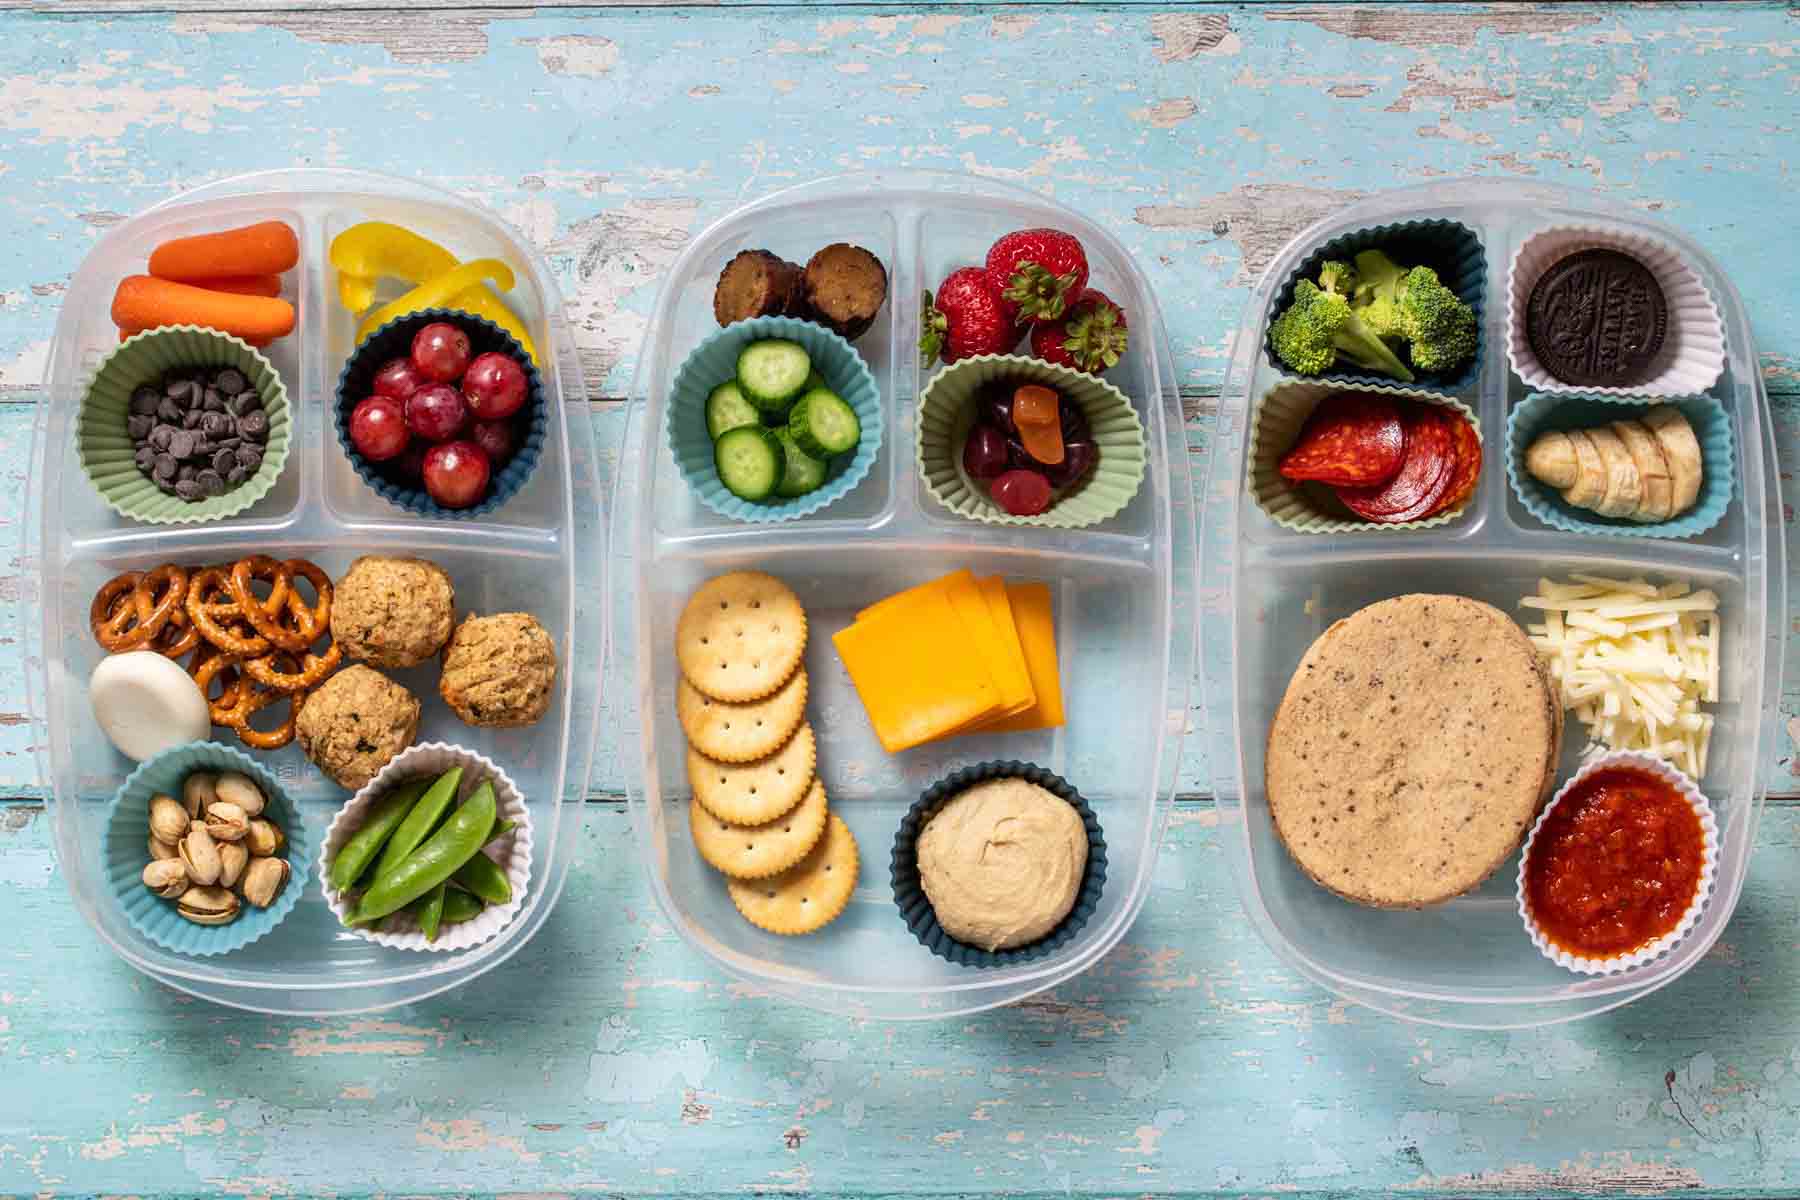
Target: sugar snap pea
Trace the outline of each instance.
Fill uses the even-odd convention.
[[[435,943],[445,906],[447,885],[440,883],[414,904],[418,907],[417,917],[421,929],[428,943]]]
[[[457,924],[468,921],[479,915],[486,907],[480,899],[465,891],[452,887],[447,890],[444,899],[442,918],[442,923],[446,925]]]
[[[377,884],[416,849],[427,840],[455,798],[463,773],[462,767],[456,766],[446,771],[433,782],[408,813],[406,817],[389,839],[374,870],[374,879]]]
[[[485,854],[477,853],[459,868],[452,877],[455,882],[470,892],[491,904],[504,904],[510,901],[512,894],[510,882],[504,871]]]
[[[329,879],[332,887],[339,892],[348,890],[381,849],[431,782],[428,777],[418,777],[401,782],[373,804],[363,822],[339,850],[331,865]]]
[[[374,920],[390,914],[448,880],[486,841],[497,814],[493,786],[484,781],[439,830],[391,870],[378,875],[374,884],[363,896],[352,921]]]
[[[499,818],[489,835],[489,845],[517,827],[517,823],[509,818]]]

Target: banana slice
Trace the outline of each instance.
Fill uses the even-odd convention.
[[[1658,405],[1640,419],[1655,437],[1664,454],[1672,484],[1671,516],[1683,513],[1695,503],[1702,483],[1703,469],[1701,451],[1691,426],[1679,409],[1669,405]]]
[[[1587,431],[1575,430],[1567,434],[1577,459],[1577,475],[1563,493],[1564,500],[1573,506],[1595,510],[1603,495],[1607,479],[1606,467]]]
[[[1560,490],[1571,486],[1577,479],[1579,473],[1575,450],[1567,433],[1554,431],[1537,437],[1527,449],[1525,463],[1528,473],[1546,485]]]
[[[1616,518],[1633,515],[1637,511],[1642,493],[1641,481],[1631,456],[1624,443],[1609,427],[1602,426],[1583,431],[1598,453],[1605,472],[1605,478],[1600,498],[1594,509],[1599,515]]]
[[[1611,428],[1625,446],[1635,465],[1642,484],[1642,495],[1636,510],[1625,515],[1636,521],[1647,523],[1664,521],[1672,516],[1673,487],[1665,456],[1657,440],[1647,427],[1637,420],[1612,421]]]

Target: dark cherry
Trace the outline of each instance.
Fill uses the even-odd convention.
[[[1009,464],[1007,443],[1003,434],[991,424],[977,424],[970,430],[963,447],[962,462],[965,473],[972,479],[987,480],[994,478],[1006,470]]]
[[[1011,414],[1014,385],[1004,381],[996,381],[983,385],[977,396],[978,417],[1009,435],[1015,435],[1017,430]]]
[[[1085,414],[1079,404],[1070,398],[1066,393],[1060,396],[1059,409],[1059,421],[1061,434],[1065,444],[1090,440],[1090,426]]]
[[[1065,455],[1063,463],[1043,468],[1047,479],[1053,487],[1064,488],[1080,480],[1094,466],[1098,458],[1097,446],[1091,441],[1071,441],[1065,444]]]

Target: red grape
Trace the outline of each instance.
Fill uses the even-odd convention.
[[[1008,467],[1008,450],[1005,437],[992,425],[978,424],[970,430],[963,447],[962,462],[965,473],[973,479],[988,480],[1000,475]]]
[[[471,425],[468,439],[479,445],[488,455],[492,465],[497,468],[511,458],[515,448],[515,433],[511,422],[504,420],[485,421],[480,419]]]
[[[423,467],[424,459],[430,448],[428,444],[413,438],[402,453],[385,465],[388,476],[410,488],[422,487]]]
[[[374,375],[372,383],[373,392],[378,395],[402,401],[428,382],[420,373],[409,358],[394,358],[383,364]]]
[[[421,375],[430,382],[448,383],[460,377],[468,366],[471,350],[470,339],[463,330],[447,322],[434,322],[421,328],[414,337],[411,347],[411,361]]]
[[[350,439],[357,452],[367,459],[378,462],[395,458],[405,450],[410,439],[408,428],[400,403],[387,396],[373,395],[360,400],[353,409],[349,423]]]
[[[469,408],[477,420],[497,420],[512,416],[526,402],[527,378],[521,366],[508,355],[489,351],[478,356],[468,366],[462,382],[462,389]]]
[[[423,465],[423,479],[426,492],[439,504],[448,508],[466,508],[478,502],[487,490],[490,474],[490,465],[486,452],[478,445],[469,441],[452,441],[433,446],[426,454]]]
[[[447,441],[457,436],[467,422],[468,412],[464,399],[458,389],[446,384],[431,384],[414,393],[405,401],[405,417],[407,426],[418,436],[432,442]]]
[[[1040,514],[1049,507],[1052,494],[1051,484],[1040,471],[1025,469],[1014,469],[1005,472],[996,478],[990,486],[990,493],[996,504],[1009,514],[1026,516]]]
[[[978,415],[1008,435],[1017,434],[1017,429],[1012,416],[1014,385],[1004,381],[996,381],[983,385],[977,395]]]
[[[1048,482],[1055,488],[1067,487],[1082,478],[1092,467],[1098,458],[1097,447],[1093,442],[1084,440],[1066,442],[1063,463],[1044,468]]]

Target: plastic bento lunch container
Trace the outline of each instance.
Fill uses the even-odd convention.
[[[1235,339],[1209,466],[1201,550],[1201,656],[1208,759],[1244,910],[1263,938],[1304,976],[1342,996],[1404,1019],[1457,1027],[1518,1028],[1568,1021],[1618,1007],[1674,982],[1718,940],[1741,894],[1766,786],[1760,770],[1778,712],[1787,582],[1772,426],[1744,310],[1733,287],[1707,255],[1679,233],[1594,195],[1546,185],[1470,179],[1400,190],[1367,199],[1304,230],[1275,258],[1253,293]],[[1381,598],[1422,591],[1466,594],[1513,614],[1541,577],[1565,578],[1572,572],[1687,579],[1718,593],[1724,640],[1719,703],[1703,706],[1716,717],[1707,772],[1696,783],[1714,803],[1721,839],[1714,897],[1691,933],[1666,956],[1616,976],[1576,977],[1543,957],[1521,930],[1515,899],[1516,856],[1476,890],[1441,906],[1415,911],[1379,911],[1349,904],[1313,885],[1285,853],[1274,831],[1263,785],[1265,733],[1305,647],[1332,623]],[[1419,218],[1448,218],[1476,229],[1488,254],[1483,358],[1470,401],[1487,432],[1483,472],[1464,518],[1435,529],[1303,537],[1276,524],[1248,494],[1246,456],[1255,400],[1280,379],[1262,358],[1262,333],[1282,281],[1313,249],[1348,229]],[[1651,235],[1680,249],[1718,299],[1725,322],[1726,368],[1709,392],[1731,419],[1738,462],[1722,519],[1689,537],[1653,540],[1554,528],[1530,515],[1509,486],[1503,456],[1507,418],[1533,390],[1508,368],[1504,265],[1534,231],[1569,223]],[[1558,781],[1575,771],[1587,738],[1572,713],[1567,719]]]
[[[158,205],[107,231],[74,274],[62,306],[34,424],[32,472],[24,530],[27,687],[60,866],[82,915],[124,960],[173,987],[219,1003],[271,1013],[322,1014],[371,1010],[423,999],[489,971],[522,947],[541,926],[560,893],[577,840],[598,711],[598,682],[604,655],[607,535],[582,376],[554,280],[530,247],[485,208],[416,182],[361,172],[294,169],[228,179]],[[305,891],[278,929],[232,953],[201,959],[172,954],[137,933],[105,891],[99,843],[110,797],[133,766],[104,740],[90,714],[86,684],[103,652],[86,626],[89,601],[102,582],[121,572],[165,562],[214,562],[259,552],[311,558],[336,580],[361,553],[417,554],[443,565],[457,585],[457,612],[532,611],[555,638],[562,666],[550,712],[532,727],[516,730],[470,729],[456,720],[438,696],[434,664],[391,673],[424,703],[419,740],[450,739],[504,764],[530,805],[535,844],[532,887],[519,914],[498,937],[463,951],[419,956],[346,935],[330,912],[311,872],[288,885]],[[232,518],[180,526],[145,526],[112,513],[80,471],[72,428],[84,379],[118,340],[108,312],[115,283],[141,267],[151,247],[167,239],[275,218],[289,222],[300,236],[301,263],[283,277],[284,296],[298,309],[296,331],[266,351],[286,382],[293,410],[288,467],[268,494]],[[550,425],[536,473],[502,510],[474,522],[437,522],[397,510],[364,485],[338,446],[328,408],[339,372],[352,351],[356,319],[339,304],[326,250],[335,234],[363,220],[387,220],[426,235],[464,258],[490,254],[514,264],[518,283],[505,297],[538,344]],[[276,752],[250,752],[278,781],[312,828],[323,831],[347,796],[290,745]],[[380,299],[399,294],[390,280]]]
[[[765,990],[816,1008],[890,1020],[944,1017],[977,1011],[1052,987],[1090,966],[1117,943],[1142,905],[1175,786],[1195,646],[1194,516],[1176,379],[1153,294],[1119,242],[1083,217],[1013,187],[965,175],[902,171],[837,177],[775,194],[725,217],[696,238],[673,267],[657,303],[635,380],[615,493],[613,543],[632,574],[613,611],[617,640],[607,692],[634,698],[636,718],[621,729],[621,760],[652,891],[675,930],[724,970]],[[992,240],[1013,229],[1047,225],[1073,232],[1086,247],[1094,283],[1129,311],[1133,336],[1128,356],[1106,376],[1132,400],[1143,422],[1148,463],[1142,488],[1117,514],[1076,531],[973,522],[939,505],[918,473],[914,452],[917,397],[931,377],[916,361],[920,295],[958,266],[981,262]],[[674,373],[690,351],[717,328],[710,303],[717,274],[738,250],[764,247],[798,263],[834,240],[861,244],[882,259],[891,277],[887,304],[855,346],[876,374],[887,430],[868,476],[827,508],[781,525],[745,525],[709,511],[683,478],[660,435]],[[857,837],[863,864],[853,900],[839,919],[814,934],[785,938],[753,928],[734,908],[721,878],[698,857],[689,834],[685,739],[676,717],[674,625],[687,597],[704,579],[739,568],[769,571],[795,589],[810,621],[806,658],[820,774],[833,807]],[[998,757],[1034,762],[1063,777],[1089,800],[1107,837],[1106,891],[1080,933],[1041,959],[987,969],[966,968],[930,953],[896,917],[885,863],[900,822],[919,793],[954,769]],[[962,737],[888,755],[877,740],[830,639],[866,605],[960,567],[1051,585],[1067,724],[1058,730]]]

